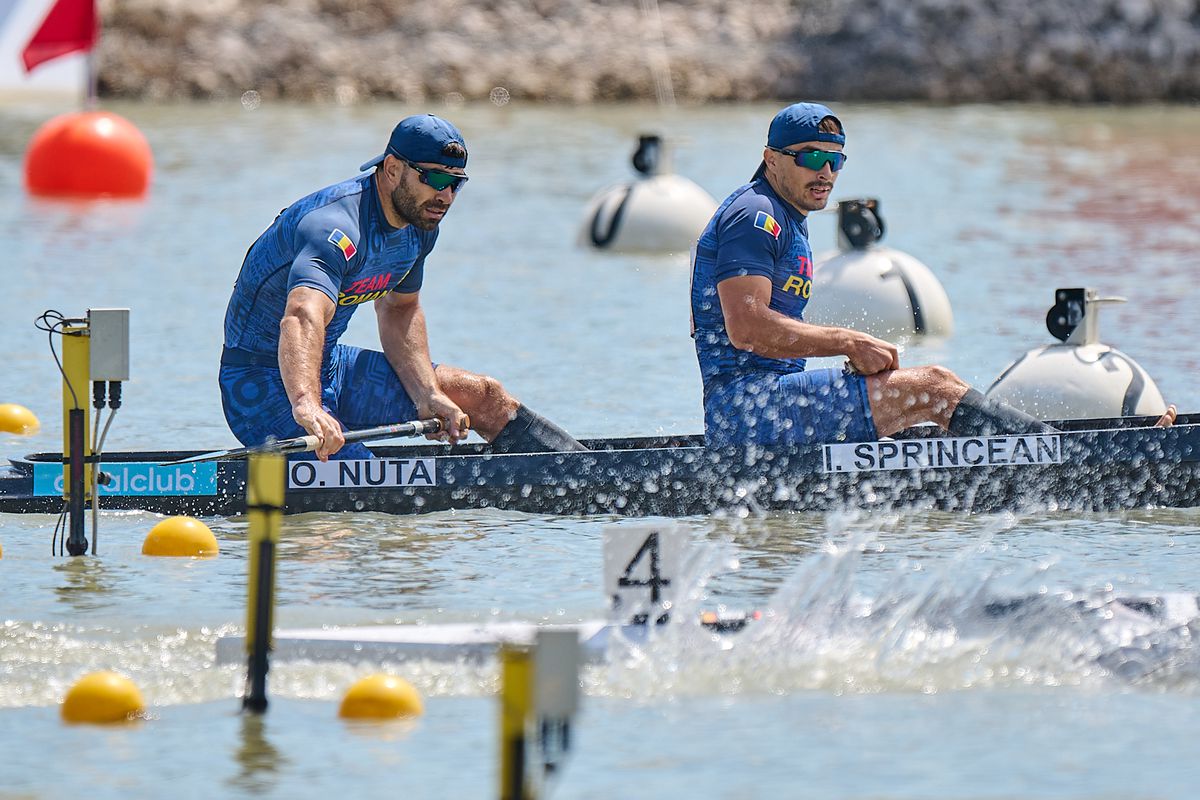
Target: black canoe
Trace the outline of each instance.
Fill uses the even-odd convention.
[[[728,510],[813,510],[908,507],[969,511],[1190,507],[1200,505],[1200,414],[1190,414],[1167,429],[1149,427],[1151,417],[1061,422],[1062,434],[952,438],[933,427],[914,428],[893,439],[873,443],[733,449],[705,448],[699,435],[585,440],[590,452],[547,454],[491,454],[485,444],[373,446],[370,461],[289,461],[286,512],[370,511],[403,514],[474,508],[494,508],[544,514],[689,515]],[[166,514],[235,515],[244,511],[245,461],[225,461],[164,467],[162,463],[201,451],[104,453],[102,469],[110,484],[100,490],[102,509],[139,509]],[[0,469],[0,513],[55,513],[61,510],[61,455],[50,453],[18,458]]]

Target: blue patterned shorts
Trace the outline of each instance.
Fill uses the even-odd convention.
[[[711,446],[746,444],[805,444],[874,441],[878,436],[871,411],[864,377],[837,369],[819,369],[783,374],[757,373],[709,385],[705,392],[705,422],[706,442]]]
[[[322,367],[322,403],[326,410],[341,422],[344,431],[416,419],[416,409],[383,353],[346,345],[335,345]],[[225,416],[234,435],[246,446],[261,445],[271,438],[280,439],[307,434],[293,419],[290,404],[278,369],[271,367],[221,365],[219,379]],[[341,459],[369,458],[371,454],[362,443],[352,443],[343,447],[334,457]]]

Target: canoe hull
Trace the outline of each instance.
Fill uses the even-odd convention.
[[[843,445],[841,458],[829,448],[708,449],[697,437],[592,440],[589,453],[491,455],[484,444],[452,448],[434,445],[373,448],[378,459],[323,467],[319,473],[314,462],[290,462],[286,512],[344,512],[425,513],[457,509],[492,508],[541,514],[683,516],[721,512],[909,508],[975,512],[1006,510],[1090,510],[1200,506],[1200,423],[1190,420],[1168,429],[1136,427],[1070,431],[1055,437],[1044,463],[1020,459],[1015,437],[949,440],[921,431],[899,442],[914,455],[881,466],[877,453],[866,447],[863,456]],[[207,489],[189,494],[101,494],[102,509],[142,509],[165,514],[236,515],[244,511],[245,462],[229,461],[212,464]],[[34,492],[34,474],[60,469],[56,453],[16,460],[0,474],[0,513],[59,512],[61,496]],[[153,465],[188,453],[105,453],[104,470]],[[965,457],[940,467],[937,454],[957,440]]]

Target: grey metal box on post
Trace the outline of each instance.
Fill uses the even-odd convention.
[[[88,309],[88,326],[90,337],[90,376],[93,381],[129,381],[129,309],[125,308]]]

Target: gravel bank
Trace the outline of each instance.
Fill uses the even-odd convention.
[[[1200,100],[1200,0],[690,0],[502,0],[417,2],[399,0],[106,0],[100,4],[104,28],[99,53],[101,95],[150,99],[231,97],[253,90],[262,97],[349,103],[375,96],[404,100],[507,98],[572,103],[656,98],[681,102],[738,101],[816,97],[840,100],[1183,102]]]

